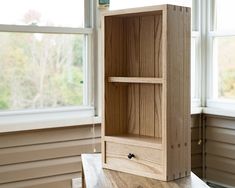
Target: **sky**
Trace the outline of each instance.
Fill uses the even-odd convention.
[[[47,25],[48,22],[53,22],[55,26],[82,27],[84,18],[84,0],[6,0],[1,2],[0,11],[0,24],[20,25],[23,24],[22,19],[26,13],[30,10],[34,10],[40,13],[42,20],[40,25]]]

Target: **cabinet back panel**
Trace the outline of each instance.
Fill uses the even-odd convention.
[[[124,49],[124,41],[123,22],[123,18],[114,17],[116,18],[107,17],[105,21],[106,21],[105,30],[106,37],[105,44],[106,49],[105,52],[105,62],[106,60],[105,69],[105,75],[116,75],[120,76],[124,75],[126,64],[125,66]],[[106,123],[110,126],[106,126],[106,133],[111,135],[116,134],[121,134],[126,132],[126,99],[127,101],[126,92],[126,87],[122,85],[107,84],[105,86],[105,102],[106,100],[105,110],[106,116],[105,114]]]
[[[140,17],[140,76],[147,77],[154,77],[155,73],[154,66],[155,68],[154,55],[154,16],[142,16],[144,17]],[[140,86],[140,125],[141,123],[140,129],[140,133],[141,135],[150,136],[154,136],[154,85],[142,84]]]
[[[136,15],[132,17],[106,17],[105,20],[105,76],[124,76],[147,77],[162,77],[162,15],[157,12],[156,15]]]
[[[162,126],[162,86],[160,85],[153,86],[153,84],[124,84],[106,83],[105,114],[106,112],[105,121],[105,133],[110,136],[112,135],[127,134],[127,133],[161,138]],[[159,90],[156,93],[155,90]],[[146,91],[153,90],[150,92]],[[151,97],[151,100],[148,99]]]
[[[129,17],[125,19],[125,25],[124,30],[126,34],[126,55],[126,60],[128,68],[127,71],[128,71],[128,75],[132,77],[137,77],[139,76],[140,66],[140,55],[139,57],[140,45],[139,28],[140,26],[139,17]],[[139,134],[139,115],[140,111],[139,88],[140,88],[139,84],[130,84],[128,87],[128,126],[128,133],[133,134]]]

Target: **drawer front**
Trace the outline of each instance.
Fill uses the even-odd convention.
[[[148,174],[162,174],[163,167],[162,166],[162,151],[157,149],[139,146],[135,146],[126,144],[122,144],[111,142],[106,142],[106,165],[112,169],[121,171],[133,173],[139,175],[148,176]],[[130,158],[128,158],[129,153],[130,154],[134,154],[134,157]]]

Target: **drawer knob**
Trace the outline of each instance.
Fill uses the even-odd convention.
[[[130,153],[129,152],[128,157],[130,159],[135,157],[135,155],[131,153]]]

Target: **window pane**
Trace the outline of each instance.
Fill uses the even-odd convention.
[[[191,14],[192,16],[191,15],[192,23],[192,31],[199,31],[199,0],[192,0],[192,5]]]
[[[231,18],[232,20],[235,16],[235,12],[234,9],[235,5],[235,1],[233,0],[216,0],[215,9],[215,30],[220,31],[224,31],[231,32],[231,31],[235,32],[235,23],[234,25],[232,21],[231,23]]]
[[[26,25],[31,25],[31,24],[35,25],[44,26],[58,26],[79,27],[83,27],[84,23],[84,0],[60,0],[56,1],[44,0],[6,0],[1,3],[0,10],[0,24]]]
[[[1,40],[0,50],[0,110],[36,109],[42,108],[81,105],[83,104],[83,53],[84,35],[49,34],[5,33],[0,33],[0,42]]]
[[[218,80],[218,97],[221,98],[231,99],[235,99],[235,48],[235,37],[221,37],[215,39],[214,54],[214,60],[216,64],[217,62],[218,71],[214,71],[217,72]],[[215,80],[217,80],[216,77]]]

